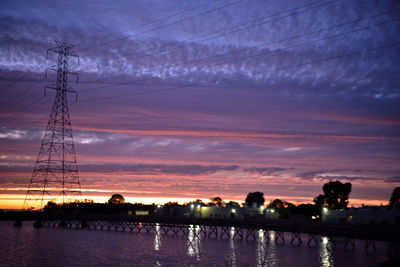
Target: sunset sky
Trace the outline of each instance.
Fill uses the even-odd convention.
[[[44,76],[45,68],[57,64],[53,54],[46,60],[46,50],[55,46],[54,40],[75,44],[73,51],[80,56],[80,62],[71,58],[69,67],[79,73],[79,84],[70,83],[78,92],[78,102],[73,95],[69,95],[70,111],[81,181],[83,198],[104,202],[114,193],[120,193],[130,202],[161,203],[175,200],[181,202],[218,196],[225,200],[244,201],[248,192],[263,191],[267,200],[278,198],[295,203],[310,202],[321,192],[323,184],[330,181],[352,182],[350,205],[388,203],[392,190],[400,184],[400,5],[398,1],[289,1],[273,0],[223,1],[199,0],[161,1],[151,0],[129,1],[49,1],[0,1],[0,208],[21,208],[35,163],[55,94],[49,91],[44,98],[44,86],[56,83],[55,74]]]

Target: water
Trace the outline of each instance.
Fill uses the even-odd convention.
[[[276,233],[269,232],[269,241],[264,231],[258,231],[257,240],[253,241],[226,239],[227,240],[199,239],[194,232],[200,230],[194,226],[188,236],[170,236],[158,234],[96,231],[49,228],[34,229],[31,222],[24,222],[21,228],[13,227],[13,222],[1,222],[0,223],[0,266],[272,266],[294,266],[298,267],[319,266],[327,267],[332,266],[375,266],[386,261],[388,257],[386,244],[377,242],[377,251],[373,253],[367,253],[364,249],[364,242],[359,240],[355,242],[356,247],[355,251],[345,251],[342,239],[338,239],[334,248],[327,237],[319,237],[320,241],[317,246],[311,248],[307,246],[307,242],[297,247],[289,244],[290,233],[285,234],[286,242],[282,244],[275,244]],[[302,239],[307,241],[305,234]],[[156,231],[160,231],[158,226]]]

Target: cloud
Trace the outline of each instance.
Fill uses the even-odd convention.
[[[396,176],[392,177],[388,177],[383,179],[385,182],[390,183],[399,184],[400,182],[400,176]]]
[[[73,4],[44,0],[39,3],[28,1],[10,1],[2,3],[0,11],[0,68],[1,72],[0,87],[4,88],[21,75],[28,81],[39,82],[46,66],[56,64],[56,54],[45,60],[45,51],[56,44],[52,40],[62,40],[76,45],[73,50],[80,55],[81,67],[70,61],[71,70],[78,69],[82,84],[72,86],[79,91],[79,101],[70,108],[80,169],[100,186],[112,186],[117,181],[104,176],[117,176],[125,188],[141,183],[144,190],[159,190],[160,177],[168,177],[171,192],[179,188],[186,194],[192,194],[207,178],[214,179],[201,187],[204,193],[215,189],[240,191],[271,187],[255,179],[251,181],[246,177],[261,175],[294,176],[299,179],[287,178],[284,191],[298,182],[320,184],[321,180],[342,179],[365,185],[365,181],[388,183],[398,183],[396,168],[399,154],[400,83],[397,78],[399,47],[376,50],[342,57],[338,56],[398,42],[399,30],[397,19],[399,13],[390,1],[368,2],[334,1],[325,7],[289,14],[284,12],[302,4],[295,2],[288,4],[258,1],[250,5],[244,1],[205,15],[195,15],[223,4],[214,1],[197,9],[198,1],[159,2],[153,1],[118,2],[111,5],[109,1],[72,1]],[[31,172],[31,168],[21,164],[29,161],[33,166],[43,132],[38,131],[46,126],[34,122],[39,118],[47,119],[52,99],[35,103],[42,93],[42,86],[56,78],[51,75],[47,80],[37,83],[17,83],[2,92],[0,117],[6,120],[15,113],[19,116],[8,129],[0,129],[2,180],[11,181],[8,172]],[[187,12],[180,16],[157,20],[181,12]],[[263,18],[279,13],[280,19]],[[394,22],[368,27],[389,20]],[[370,16],[392,10],[381,16]],[[165,25],[186,18],[183,22]]]
[[[244,168],[243,171],[246,172],[254,174],[258,174],[268,176],[273,174],[277,172],[280,172],[288,170],[292,170],[293,168],[272,167],[271,167],[252,167],[248,168]]]
[[[382,178],[382,171],[378,170],[373,170],[364,169],[366,170],[352,169],[333,169],[331,170],[318,170],[299,173],[296,174],[297,177],[308,181],[316,180],[321,181],[332,181],[339,180],[343,182],[345,181],[354,182],[371,182],[376,183],[377,181],[381,181],[387,183],[398,183],[400,178],[396,176],[390,177]],[[391,173],[395,173],[398,171],[385,171]]]
[[[209,175],[221,171],[233,171],[237,170],[240,166],[232,165],[223,166],[221,165],[173,165],[155,164],[89,164],[80,165],[80,172],[100,172],[105,173],[122,172],[126,172],[131,174],[142,175],[178,175],[182,176],[186,175],[191,176],[205,175]]]
[[[351,48],[355,49],[381,43],[395,36],[395,26],[385,25],[384,31],[378,27],[372,27],[367,31],[331,40],[319,41],[312,45],[289,47],[304,42],[301,34],[312,30],[316,31],[315,26],[343,24],[342,17],[331,16],[329,7],[320,8],[318,13],[307,12],[285,17],[273,23],[257,24],[246,30],[212,39],[216,30],[225,33],[243,22],[244,18],[266,17],[261,8],[252,8],[240,9],[240,5],[230,7],[206,16],[199,16],[159,31],[150,31],[146,34],[136,34],[140,31],[120,31],[136,25],[145,24],[160,16],[161,9],[149,8],[144,2],[126,7],[128,11],[121,13],[118,17],[130,16],[127,20],[117,19],[114,12],[107,9],[107,15],[100,18],[97,13],[105,9],[106,3],[94,7],[89,3],[79,3],[82,11],[77,14],[69,8],[48,3],[40,5],[32,5],[25,11],[26,15],[22,16],[15,11],[20,4],[4,6],[4,11],[0,15],[3,22],[2,57],[6,60],[0,63],[0,67],[5,70],[43,70],[46,66],[38,60],[41,49],[45,51],[50,43],[48,32],[52,32],[52,38],[59,39],[67,35],[71,42],[81,44],[76,50],[83,49],[81,72],[118,75],[116,79],[120,84],[127,81],[121,74],[129,76],[128,81],[135,81],[142,78],[153,78],[157,81],[172,84],[190,83],[209,84],[218,81],[223,85],[229,84],[236,87],[249,86],[257,88],[280,88],[285,91],[318,94],[364,93],[373,98],[377,95],[395,97],[399,92],[392,88],[387,76],[396,65],[396,52],[386,50],[377,58],[365,54],[358,60],[344,58],[339,62],[328,62],[318,66],[300,65],[305,62],[349,52]],[[360,6],[344,3],[332,5],[351,18],[368,14],[359,14]],[[363,23],[319,32],[313,39],[353,30],[362,27]],[[104,35],[104,27],[116,35],[106,39],[106,45],[102,45],[100,36]],[[282,39],[297,36],[289,42],[276,42],[282,38],[282,29],[291,33]],[[54,16],[60,8],[65,15],[66,21],[61,22]],[[364,73],[370,73],[368,82],[361,83]],[[376,10],[387,10],[388,3],[382,3]],[[378,21],[390,18],[391,14],[387,14]],[[175,41],[188,39],[193,41],[181,43]],[[269,39],[258,33],[268,32]],[[287,68],[287,61],[297,68]],[[203,35],[206,37],[196,39],[193,35]],[[298,84],[295,88],[290,88],[289,83]],[[84,31],[91,28],[90,36]],[[348,90],[350,84],[356,90]],[[126,39],[126,32],[132,37]],[[382,84],[382,78],[389,82]],[[95,48],[85,50],[86,46]],[[385,71],[379,71],[384,65]],[[132,13],[136,15],[132,21]],[[114,21],[108,24],[104,21]],[[215,20],[219,23],[210,23]],[[238,80],[232,83],[232,79]]]
[[[80,144],[98,144],[103,142],[105,141],[101,138],[92,133],[79,133],[74,136],[74,142]]]
[[[26,138],[28,136],[28,132],[23,130],[6,130],[2,129],[0,133],[0,139],[8,139],[17,140]]]

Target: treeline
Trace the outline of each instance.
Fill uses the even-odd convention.
[[[43,209],[46,214],[121,214],[126,215],[130,214],[130,211],[133,216],[135,211],[147,211],[149,216],[155,214],[155,205],[148,205],[140,203],[125,203],[123,195],[117,194],[113,194],[107,203],[95,203],[90,200],[86,200],[82,202],[79,201],[67,203],[62,203],[58,204],[53,202],[48,202],[44,209]]]
[[[339,181],[332,181],[323,185],[322,189],[323,193],[318,195],[313,199],[313,203],[303,204],[297,205],[280,199],[276,199],[272,201],[267,205],[267,209],[273,209],[280,218],[288,218],[293,215],[302,215],[320,217],[323,208],[331,209],[343,209],[347,208],[352,187],[351,183],[343,183]],[[119,194],[113,194],[107,203],[95,203],[92,201],[75,202],[60,204],[49,202],[44,208],[44,212],[51,214],[64,213],[71,214],[84,213],[107,214],[128,214],[135,215],[135,211],[147,211],[141,214],[155,215],[158,207],[155,204],[149,205],[138,203],[125,203],[124,197]],[[226,202],[219,196],[210,198],[210,201],[206,203],[199,199],[183,204],[178,204],[178,202],[169,202],[162,205],[169,207],[185,206],[198,207],[240,207],[240,203],[233,201]],[[249,192],[246,198],[244,206],[248,208],[265,208],[265,203],[264,192]],[[400,186],[393,190],[388,207],[400,207]]]

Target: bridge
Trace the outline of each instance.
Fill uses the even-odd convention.
[[[288,220],[269,220],[258,218],[252,218],[241,220],[221,219],[180,218],[149,216],[81,215],[61,215],[57,216],[45,216],[39,219],[34,223],[35,227],[59,227],[71,229],[81,229],[107,231],[130,232],[168,235],[173,236],[187,236],[191,233],[200,238],[228,239],[232,238],[238,240],[257,240],[257,234],[260,229],[267,233],[274,232],[274,241],[278,244],[282,244],[288,242],[293,246],[299,246],[305,244],[310,247],[317,246],[321,240],[320,236],[327,237],[333,246],[336,246],[337,241],[342,240],[345,249],[351,250],[355,250],[355,239],[364,240],[365,244],[365,250],[372,252],[376,250],[376,241],[382,241],[387,242],[389,251],[398,254],[400,251],[400,227],[397,225],[385,225],[371,224],[367,225],[345,224],[330,224],[314,221],[299,222]],[[266,238],[269,239],[270,235],[266,233]]]

